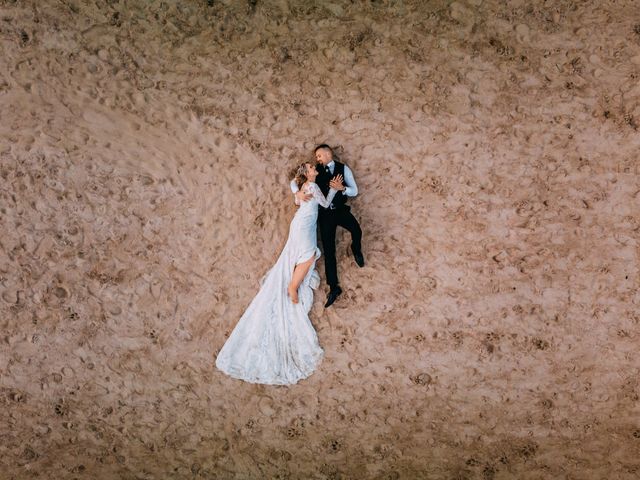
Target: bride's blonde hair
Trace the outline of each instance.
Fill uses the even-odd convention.
[[[303,163],[294,168],[291,172],[291,177],[295,180],[298,187],[300,189],[304,183],[308,180],[307,173],[307,165],[309,165],[309,162],[303,162]]]

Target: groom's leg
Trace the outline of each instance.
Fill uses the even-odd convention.
[[[336,224],[334,214],[327,214],[323,213],[319,218],[319,222],[321,238],[325,260],[325,273],[328,285],[332,291],[338,286],[338,281],[336,259],[335,253],[336,251],[335,239],[337,226]]]
[[[351,234],[352,240],[351,248],[354,253],[361,253],[361,247],[362,231],[358,222],[350,211],[350,210],[346,208],[341,210],[337,218],[337,224],[348,230]]]

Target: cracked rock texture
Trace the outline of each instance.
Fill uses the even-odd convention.
[[[636,1],[391,1],[156,1],[0,1],[0,473],[2,479],[637,479],[640,475],[640,311],[638,255],[639,228],[640,22]],[[288,171],[322,141],[331,143],[355,172],[361,194],[350,203],[364,230],[365,269],[355,266],[345,230],[338,233],[338,261],[344,295],[326,311],[324,283],[310,314],[326,356],[314,375],[292,387],[257,386],[232,379],[215,369],[213,360],[283,246],[295,206],[288,188]]]

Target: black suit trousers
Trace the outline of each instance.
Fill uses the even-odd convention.
[[[318,220],[325,261],[325,273],[327,282],[332,290],[339,285],[336,260],[336,236],[337,226],[341,226],[349,231],[352,239],[351,248],[353,253],[361,253],[361,244],[362,232],[359,224],[351,212],[349,205],[344,205],[334,210],[326,209],[320,207],[319,211]]]

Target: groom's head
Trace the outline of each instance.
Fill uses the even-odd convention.
[[[315,154],[316,160],[320,163],[325,166],[329,164],[333,159],[333,151],[329,145],[325,144],[321,144],[316,147],[314,152]]]

